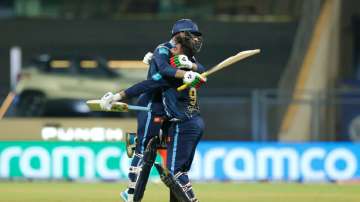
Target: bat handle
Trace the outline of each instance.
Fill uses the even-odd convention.
[[[189,87],[190,85],[190,83],[186,83],[188,84],[184,84],[177,88],[177,91],[182,91]],[[206,77],[209,75],[209,72],[205,72],[201,74],[201,76]]]
[[[181,85],[181,86],[177,88],[177,91],[182,91],[186,89],[190,84],[185,84]]]
[[[130,110],[145,111],[150,111],[150,108],[148,107],[136,106],[132,105],[128,105],[128,109]]]

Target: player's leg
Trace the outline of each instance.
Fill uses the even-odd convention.
[[[142,150],[144,147],[143,142],[147,142],[145,141],[144,140],[145,130],[147,123],[148,118],[151,114],[147,112],[138,112],[137,117],[137,140],[135,149],[135,153],[133,156],[129,170],[128,176],[129,182],[127,191],[121,192],[121,196],[124,201],[132,202],[133,200],[134,193],[135,187],[139,172],[140,172],[140,166],[142,159],[143,155],[143,151]]]
[[[194,157],[196,149],[196,147],[198,144],[202,136],[203,132],[203,122],[202,120],[199,116],[192,121],[196,123],[193,125],[199,126],[199,129],[194,130],[190,129],[190,131],[183,131],[187,134],[191,134],[194,135],[193,138],[184,138],[183,140],[179,140],[183,143],[186,142],[185,145],[187,145],[186,147],[182,147],[179,152],[183,153],[184,150],[189,152],[190,153],[185,152],[186,155],[181,158],[182,159],[188,159],[182,163],[181,159],[178,164],[179,168],[174,168],[176,169],[174,170],[182,168],[180,169],[184,172],[176,172],[175,170],[175,177],[179,182],[181,184],[184,191],[191,200],[192,201],[198,201],[195,197],[195,195],[190,181],[188,175],[188,171],[190,170]],[[170,192],[170,202],[176,202],[180,201],[176,198],[176,195],[172,192]]]
[[[142,139],[144,140],[142,144],[147,146],[144,148],[143,152],[143,156],[142,161],[139,166],[140,167],[140,171],[138,174],[138,178],[136,181],[134,193],[134,201],[141,201],[142,198],[144,193],[149,176],[152,167],[155,161],[156,156],[157,152],[157,149],[160,143],[160,139],[159,135],[161,127],[163,122],[163,118],[160,116],[154,115],[153,114],[147,127],[145,127],[146,131],[145,130],[144,137],[148,138],[146,139]]]
[[[161,164],[156,163],[154,164],[160,175],[160,178],[169,189],[171,194],[170,195],[170,202],[198,202],[194,195],[190,193],[191,189],[192,189],[191,184],[186,184],[182,183],[180,178],[181,174],[180,172],[176,175],[171,174],[169,170],[168,169],[161,166]]]
[[[194,134],[194,138],[189,140],[182,140],[185,142],[189,142],[188,152],[189,150],[189,152],[185,158],[186,159],[187,159],[182,166],[182,170],[187,173],[190,169],[195,155],[196,149],[196,148],[202,137],[204,129],[204,124],[203,119],[199,116],[196,117],[192,119],[192,125],[195,125],[197,129],[196,133],[195,130],[186,131],[186,133]]]
[[[178,196],[176,197],[173,190],[180,188],[175,184],[177,183],[170,172],[170,168],[169,163],[171,163],[171,160],[169,155],[172,155],[174,148],[174,138],[176,130],[176,125],[177,124],[173,123],[169,126],[168,131],[168,136],[167,153],[167,157],[166,161],[165,168],[161,168],[160,166],[156,165],[156,167],[160,175],[161,179],[169,188],[169,201],[172,202],[178,202],[180,201],[176,198],[182,197],[183,198],[187,198],[187,196],[186,195]],[[164,172],[164,169],[168,171],[169,172]],[[176,191],[179,192],[181,191]]]
[[[177,171],[188,172],[193,160],[196,148],[202,136],[204,128],[204,122],[200,116],[196,116],[189,120],[182,122],[173,124],[174,126],[170,131],[170,137],[168,147],[168,157],[167,162],[169,170],[173,173]]]
[[[155,167],[156,167],[160,175],[161,179],[168,188],[169,188],[170,192],[170,202],[198,202],[192,189],[193,189],[186,172],[178,172],[174,175],[166,168],[163,167],[159,164],[155,163]]]
[[[188,121],[183,122],[179,123],[174,123],[170,131],[170,141],[168,145],[168,155],[167,164],[169,171],[169,175],[167,176],[165,181],[170,181],[173,183],[168,183],[172,186],[170,188],[172,192],[170,196],[170,200],[177,201],[173,199],[175,198],[179,201],[197,201],[187,174],[190,168],[195,152],[196,147],[202,135],[204,127],[204,123],[200,117],[195,117]]]

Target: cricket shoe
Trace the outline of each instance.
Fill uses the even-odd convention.
[[[124,190],[126,191],[122,191],[120,194],[121,199],[125,202],[133,202],[133,199],[134,195],[132,194],[128,194],[128,190]]]

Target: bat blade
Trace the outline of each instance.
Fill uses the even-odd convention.
[[[215,66],[211,68],[207,71],[201,74],[202,76],[207,77],[212,74],[218,71],[235,63],[246,58],[254,55],[260,53],[261,50],[259,49],[256,49],[252,50],[242,51],[237,54],[226,59]],[[178,91],[181,91],[187,88],[191,84],[184,84],[177,88]]]
[[[228,58],[221,62],[217,65],[209,70],[203,73],[204,75],[202,76],[208,76],[218,71],[235,63],[239,61],[254,55],[260,53],[260,49],[254,49],[256,50],[252,50],[242,51],[235,55]]]
[[[86,103],[90,110],[93,111],[102,111],[119,112],[127,112],[129,111],[128,104],[120,102],[116,102],[112,104],[112,106],[111,110],[103,110],[100,105],[100,100],[88,100]]]

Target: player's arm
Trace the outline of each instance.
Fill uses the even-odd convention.
[[[139,95],[157,90],[161,88],[169,86],[168,82],[162,79],[156,80],[152,79],[148,79],[138,83],[126,89],[119,92],[119,95],[120,93],[122,99],[129,99],[134,97],[138,97]]]
[[[151,92],[160,88],[169,86],[168,82],[162,79],[158,80],[150,79],[139,82],[130,87],[115,94],[111,92],[106,93],[100,100],[101,100],[100,105],[102,109],[111,109],[112,103],[118,101],[131,98],[136,97],[142,94],[142,93]]]
[[[167,49],[162,51],[160,49],[159,53],[164,52],[164,54],[159,54],[158,58],[159,57],[162,57],[162,61],[165,61],[168,67],[169,65],[172,70],[172,71],[177,70],[176,74],[173,77],[182,79],[184,84],[186,84],[193,87],[199,88],[202,84],[206,82],[206,78],[201,75],[197,72],[191,70],[196,70],[201,72],[204,71],[204,67],[198,63],[190,61],[186,55],[176,55],[170,58],[169,62],[168,63],[168,59],[164,59],[169,56],[166,55],[171,53],[165,51],[169,49]],[[190,70],[191,71],[186,71],[179,69],[181,68],[186,69]],[[195,62],[194,58],[193,59]]]
[[[192,60],[189,60],[187,56],[183,55],[177,55],[170,58],[170,63],[172,67],[177,68],[184,68],[190,70],[185,72],[183,78],[183,83],[189,85],[189,86],[199,88],[202,84],[206,82],[206,78],[199,74],[205,71],[205,69],[200,63],[196,62],[195,58],[192,58]],[[187,67],[186,64],[190,64]]]
[[[194,56],[190,58],[187,58],[188,61],[189,59],[192,63],[191,69],[190,67],[189,70],[200,73],[200,74],[206,71],[205,67],[196,60],[195,56]]]
[[[168,61],[171,53],[170,50],[164,47],[161,47],[156,49],[153,55],[153,58],[158,67],[159,71],[160,74],[165,77],[173,77],[181,79],[184,78],[186,71],[172,67]]]
[[[173,56],[170,60],[170,64],[168,60],[169,60],[170,50],[164,47],[159,47],[161,48],[156,49],[154,54],[150,53],[147,53],[144,58],[143,62],[147,64],[149,64],[151,59],[154,59],[157,64],[159,69],[159,73],[163,76],[168,77],[173,77],[181,79],[183,79],[185,75],[186,71],[179,69],[180,68],[188,69],[188,70],[196,72],[201,73],[205,71],[205,68],[193,58],[192,59],[193,61],[189,60],[185,55],[181,55]]]
[[[205,67],[201,64],[199,62],[195,61],[194,66],[192,71],[194,71],[200,73],[200,74],[206,71]]]

